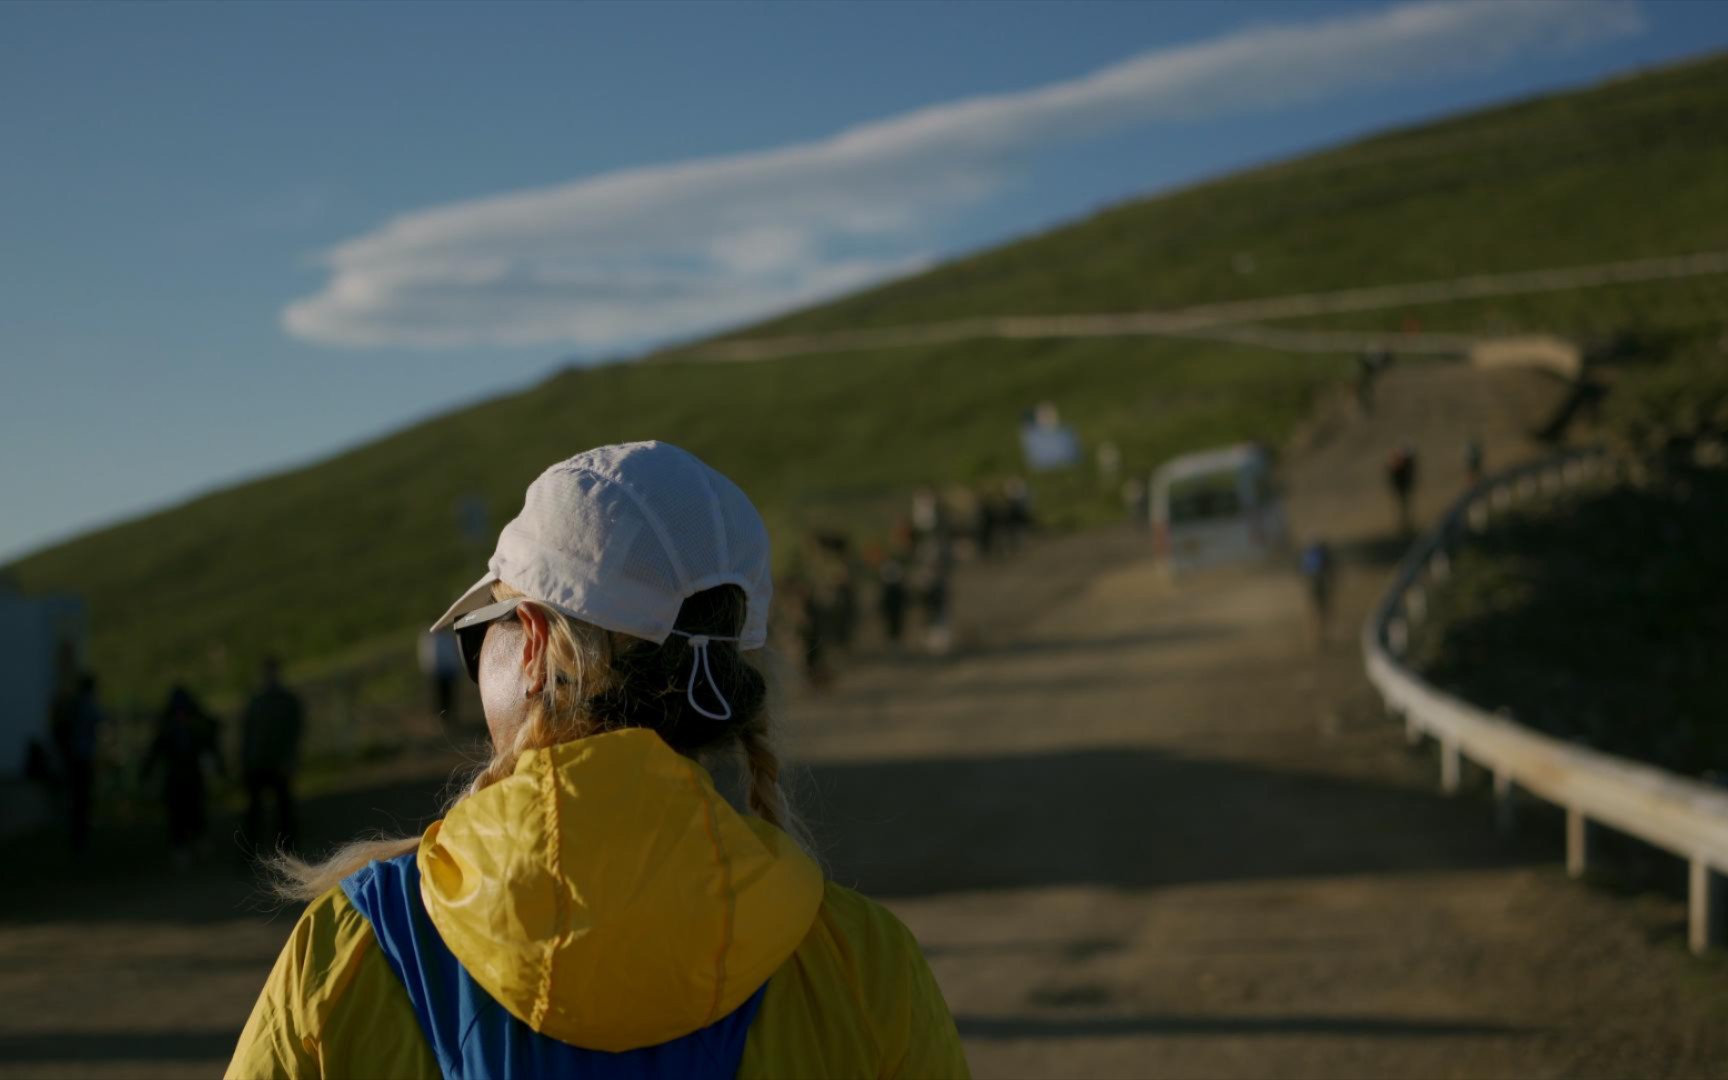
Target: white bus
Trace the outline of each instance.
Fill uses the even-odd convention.
[[[1258,444],[1248,443],[1181,456],[1160,467],[1153,475],[1150,507],[1156,556],[1171,575],[1216,565],[1268,559],[1284,553],[1288,540],[1285,506],[1274,480],[1270,451]]]

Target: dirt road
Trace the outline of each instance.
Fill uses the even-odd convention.
[[[832,874],[889,902],[925,942],[981,1076],[1690,1076],[1728,1073],[1728,968],[1683,952],[1681,907],[1665,897],[1619,898],[1565,881],[1540,820],[1522,842],[1496,839],[1485,800],[1437,796],[1431,764],[1406,750],[1360,678],[1354,631],[1399,548],[1378,468],[1393,441],[1413,440],[1424,459],[1420,509],[1428,517],[1461,486],[1463,431],[1483,437],[1492,466],[1531,451],[1523,438],[1557,393],[1541,379],[1436,367],[1399,371],[1383,385],[1376,414],[1322,423],[1294,464],[1291,483],[1298,532],[1331,536],[1348,554],[1334,639],[1318,653],[1308,641],[1295,579],[1275,572],[1224,572],[1172,586],[1152,570],[1143,536],[1126,529],[1047,540],[1015,560],[964,576],[956,600],[965,633],[956,657],[856,663],[829,697],[793,700],[801,769],[796,783]],[[219,1068],[291,920],[261,916],[228,866],[179,877],[143,873],[144,857],[115,850],[116,874],[41,873],[22,891],[9,880],[0,933],[0,1075],[157,1076],[209,1074]],[[442,759],[403,764],[392,782],[315,802],[309,830],[324,838],[429,811]]]
[[[1421,517],[1432,517],[1463,485],[1462,433],[1478,433],[1495,464],[1535,451],[1522,436],[1556,403],[1556,388],[1534,375],[1485,377],[1458,367],[1404,370],[1383,386],[1375,416],[1339,419],[1297,462],[1290,481],[1299,535],[1327,534],[1350,552],[1335,640],[1317,657],[1306,639],[1301,592],[1285,574],[1227,573],[1173,587],[1158,578],[1133,532],[1073,537],[1051,545],[959,598],[981,635],[967,655],[913,677],[887,666],[850,677],[844,692],[801,715],[815,812],[837,841],[828,854],[833,873],[891,901],[929,949],[980,1076],[1627,1076],[1728,1074],[1728,971],[1683,953],[1681,907],[1661,898],[1626,901],[1567,882],[1558,869],[1558,826],[1537,821],[1522,842],[1497,840],[1487,800],[1437,796],[1432,762],[1408,751],[1361,679],[1354,633],[1400,548],[1379,468],[1394,441],[1411,440],[1422,458]]]

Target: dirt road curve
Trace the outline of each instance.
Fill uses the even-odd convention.
[[[1728,1075],[1728,968],[1684,954],[1679,905],[1662,898],[1621,899],[1565,882],[1541,822],[1519,843],[1496,839],[1483,800],[1439,798],[1429,761],[1407,752],[1359,677],[1353,633],[1396,553],[1378,467],[1391,442],[1410,438],[1423,454],[1425,515],[1458,490],[1463,431],[1479,431],[1495,464],[1529,451],[1521,435],[1553,403],[1554,389],[1535,376],[1484,377],[1459,368],[1399,371],[1383,388],[1376,415],[1323,424],[1295,463],[1291,482],[1299,530],[1329,534],[1351,552],[1336,637],[1318,655],[1305,638],[1300,591],[1288,575],[1240,572],[1169,586],[1151,571],[1142,536],[1123,529],[1047,541],[1013,561],[969,574],[957,597],[966,630],[959,655],[944,662],[875,660],[853,667],[830,697],[795,701],[804,801],[833,874],[888,901],[925,942],[981,1076],[1597,1076]],[[218,1067],[289,924],[242,910],[244,887],[214,870],[167,882],[132,875],[112,887],[51,885],[8,903],[0,935],[0,1075],[113,1076],[207,1074]],[[337,836],[379,807],[409,818],[427,805],[426,767],[404,766],[401,781],[318,803],[314,828]]]
[[[971,595],[976,626],[1000,626],[964,658],[913,681],[874,672],[804,720],[823,812],[844,840],[829,854],[836,873],[889,898],[929,948],[981,1076],[1624,1076],[1728,1074],[1728,973],[1684,956],[1677,905],[1618,900],[1566,882],[1540,829],[1522,845],[1495,839],[1486,802],[1435,796],[1432,763],[1408,753],[1361,680],[1353,632],[1387,572],[1389,511],[1378,468],[1395,440],[1414,441],[1424,462],[1423,516],[1432,516],[1462,485],[1462,431],[1479,431],[1496,463],[1530,452],[1521,434],[1554,404],[1552,385],[1526,375],[1489,379],[1457,367],[1407,370],[1385,386],[1374,417],[1336,422],[1296,464],[1291,481],[1299,532],[1331,535],[1357,556],[1344,581],[1346,623],[1318,661],[1304,639],[1302,598],[1291,579],[1269,574],[1226,575],[1173,588],[1154,575],[1134,534],[1080,536],[1048,547]],[[1047,608],[1022,623],[987,610],[1030,593]]]

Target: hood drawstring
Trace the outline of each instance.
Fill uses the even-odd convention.
[[[737,637],[719,637],[674,630],[670,632],[688,639],[694,653],[691,671],[686,690],[688,704],[703,716],[718,721],[726,721],[732,719],[733,711],[712,672],[709,659],[708,648],[711,641],[739,641]],[[696,691],[698,675],[705,678],[712,697],[720,702],[723,712],[714,712],[705,707],[698,699]]]

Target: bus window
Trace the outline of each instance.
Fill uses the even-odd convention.
[[[1242,510],[1237,471],[1232,470],[1185,478],[1171,483],[1168,494],[1168,519],[1173,524],[1183,524],[1238,516]]]

